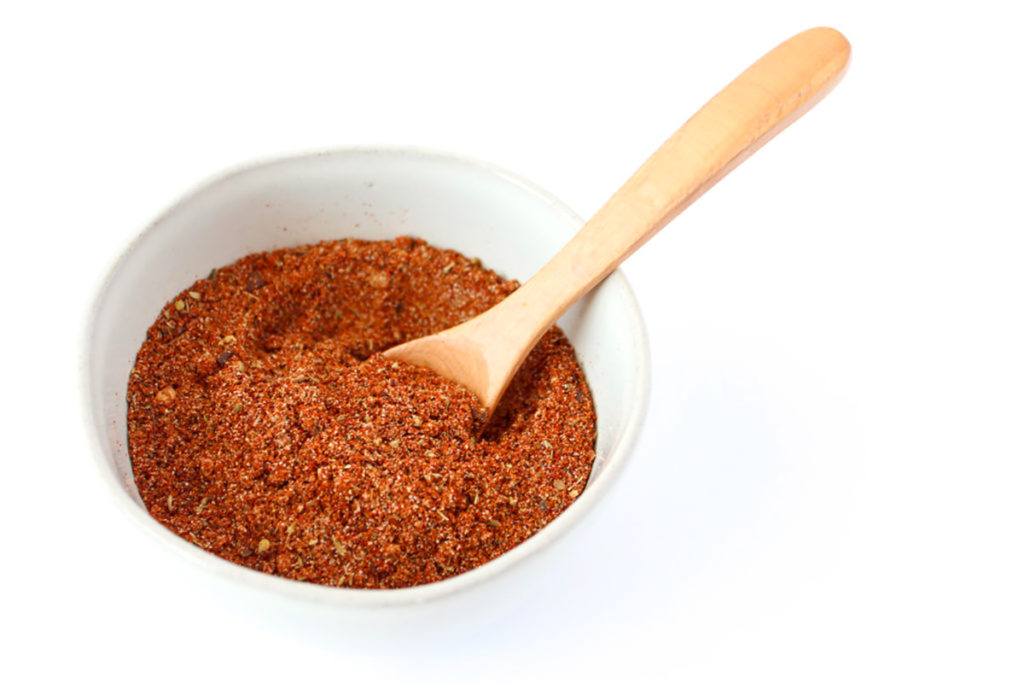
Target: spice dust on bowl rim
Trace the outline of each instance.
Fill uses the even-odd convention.
[[[631,451],[644,417],[649,385],[649,359],[642,317],[625,277],[616,271],[558,321],[571,341],[591,389],[598,418],[594,466],[584,492],[563,513],[518,546],[475,569],[436,582],[405,588],[379,589],[332,587],[290,580],[232,564],[173,534],[149,515],[136,489],[126,443],[126,389],[137,351],[161,307],[176,294],[214,269],[254,252],[338,239],[389,240],[409,234],[438,247],[475,257],[504,277],[525,281],[580,228],[582,220],[549,193],[504,170],[476,161],[414,149],[354,149],[281,158],[241,167],[200,186],[170,208],[140,234],[115,263],[100,286],[88,320],[81,367],[85,413],[101,473],[118,505],[156,541],[224,579],[279,594],[326,604],[372,606],[420,603],[483,583],[543,549],[585,515],[618,476]]]

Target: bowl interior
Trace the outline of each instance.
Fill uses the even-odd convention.
[[[579,500],[545,529],[509,553],[471,572],[432,585],[387,591],[326,588],[270,577],[226,562],[177,538],[148,516],[135,488],[126,445],[126,386],[135,355],[163,303],[211,270],[253,252],[337,238],[386,239],[413,234],[438,247],[455,249],[506,276],[525,281],[580,227],[580,219],[550,195],[507,173],[479,163],[411,150],[347,150],[278,160],[237,171],[210,182],[183,199],[147,228],[120,258],[100,289],[87,333],[84,369],[88,417],[96,431],[101,469],[132,516],[187,555],[221,572],[274,588],[341,602],[386,602],[419,601],[480,580],[542,547],[583,513],[607,485],[629,451],[643,415],[649,377],[646,340],[638,308],[623,275],[615,273],[568,312],[559,323],[573,343],[593,393],[598,420],[597,456],[589,485]]]

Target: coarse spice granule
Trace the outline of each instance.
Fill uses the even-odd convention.
[[[437,581],[467,571],[513,548],[555,518],[582,492],[593,464],[596,420],[590,392],[569,342],[557,327],[549,331],[530,354],[483,433],[481,407],[471,392],[424,369],[384,359],[380,352],[396,344],[448,328],[490,308],[518,286],[456,252],[434,248],[419,240],[406,237],[382,242],[343,240],[249,255],[193,284],[164,307],[139,351],[128,387],[128,440],[137,488],[151,515],[176,534],[225,559],[264,572],[325,585],[368,588],[398,588]]]

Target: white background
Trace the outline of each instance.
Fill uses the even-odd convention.
[[[516,3],[21,3],[0,17],[2,232],[3,446],[0,679],[59,680],[99,671],[109,680],[709,680],[713,681],[1020,680],[1024,677],[1024,491],[1021,156],[1021,52],[1010,3],[856,2]],[[524,572],[512,601],[465,600],[453,614],[406,628],[341,627],[328,617],[220,602],[196,573],[144,538],[108,500],[87,446],[77,385],[82,324],[97,281],[134,234],[189,187],[230,166],[269,155],[350,145],[413,144],[492,161],[541,184],[586,217],[693,111],[762,53],[795,32],[822,23],[845,31],[855,51],[848,76],[826,100],[721,183],[624,265],[648,323],[653,365],[651,407],[633,462],[609,496],[549,553],[543,574]]]

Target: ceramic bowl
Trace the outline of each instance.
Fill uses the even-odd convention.
[[[526,281],[581,226],[582,220],[549,193],[505,171],[483,163],[411,149],[349,149],[273,160],[240,168],[207,182],[172,206],[133,241],[101,284],[87,327],[82,367],[86,409],[97,465],[121,508],[166,548],[230,582],[243,583],[254,589],[327,604],[374,606],[419,603],[462,591],[515,568],[559,537],[588,512],[622,470],[635,441],[644,415],[649,383],[649,357],[642,317],[625,277],[616,271],[558,322],[573,343],[593,393],[598,419],[596,459],[590,482],[576,502],[540,532],[507,553],[471,571],[433,584],[400,589],[376,590],[325,587],[272,576],[230,563],[179,538],[149,516],[135,488],[126,443],[126,386],[136,353],[163,304],[198,278],[248,253],[344,237],[381,240],[409,234],[480,259],[503,276]]]

